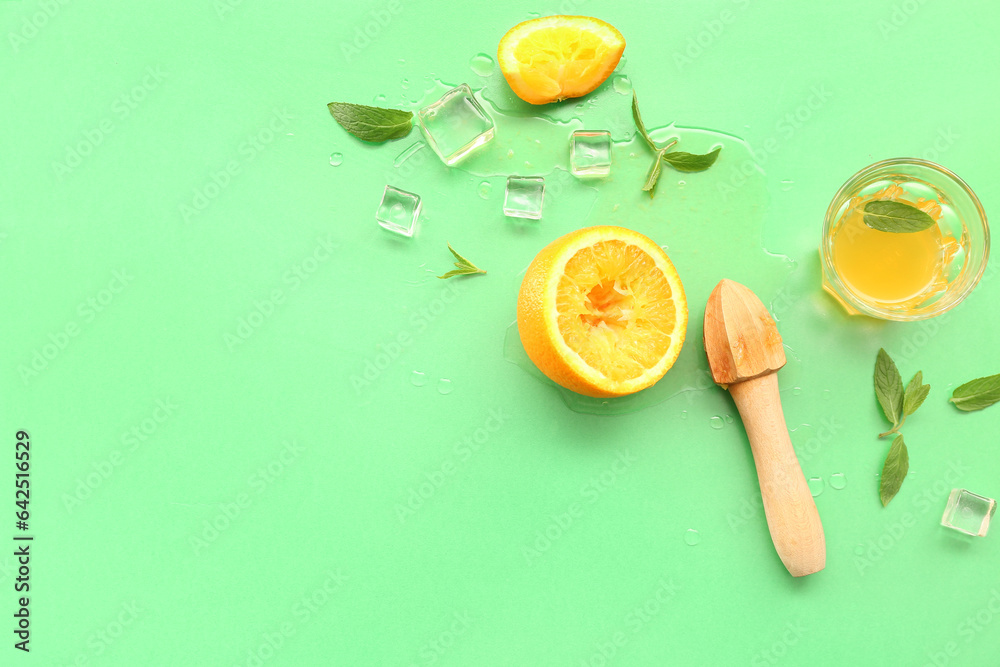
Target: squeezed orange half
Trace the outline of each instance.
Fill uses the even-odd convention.
[[[592,17],[558,15],[529,20],[516,25],[504,35],[499,44],[498,61],[500,68],[513,91],[523,100],[532,104],[542,104],[585,95],[597,88],[615,69],[625,48],[625,41],[621,33],[608,23]]]
[[[676,361],[685,338],[688,311],[683,286],[671,261],[661,248],[642,234],[620,227],[602,226],[580,229],[553,241],[537,255],[525,274],[518,298],[518,329],[522,344],[529,357],[544,374],[564,387],[587,396],[604,397],[628,395],[656,383]]]

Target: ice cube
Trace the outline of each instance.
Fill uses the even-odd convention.
[[[444,94],[440,99],[417,112],[417,120],[429,144],[445,164],[450,166],[455,164],[491,140],[494,135],[494,122],[475,98],[467,84],[463,84]]]
[[[421,208],[420,196],[386,185],[382,200],[376,212],[376,222],[387,230],[406,237],[413,237]]]
[[[976,536],[985,536],[988,532],[990,520],[995,512],[997,504],[994,499],[980,496],[963,489],[953,489],[950,495],[941,521],[942,525],[966,534]]]
[[[503,210],[505,215],[511,217],[525,218],[537,220],[541,218],[544,193],[544,177],[527,177],[511,176],[507,178],[507,183]]]
[[[571,169],[574,176],[581,177],[596,177],[605,176],[610,173],[612,158],[612,148],[611,135],[609,131],[574,131],[571,137]]]

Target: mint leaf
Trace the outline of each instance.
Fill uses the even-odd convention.
[[[934,225],[935,221],[929,214],[911,205],[893,200],[868,201],[864,207],[863,221],[868,226],[879,231],[895,233],[911,233],[923,231]]]
[[[922,372],[918,372],[911,380],[905,389],[903,403],[903,418],[914,413],[926,399],[931,386],[922,384]]]
[[[908,471],[908,452],[902,435],[898,435],[893,442],[884,463],[880,483],[880,499],[883,506],[887,506],[900,489]]]
[[[646,130],[639,111],[636,94],[633,90],[632,111],[633,119],[639,133],[645,140],[651,149],[657,151],[658,149]]]
[[[665,149],[662,150],[657,151],[657,155],[647,174],[647,179],[642,189],[642,190],[650,193],[651,199],[654,195],[656,184],[661,172],[661,158]]]
[[[454,264],[457,268],[437,277],[440,279],[445,279],[460,275],[487,274],[485,270],[480,269],[454,250],[449,243],[448,248],[457,260]]]
[[[378,143],[407,136],[412,128],[412,112],[399,110],[347,103],[332,102],[328,104],[328,109],[336,121],[348,132],[359,139],[370,142]]]
[[[973,411],[980,410],[1000,401],[1000,374],[977,379],[966,383],[956,388],[950,400],[959,409],[965,411]]]
[[[703,171],[709,168],[716,162],[718,155],[721,150],[721,146],[716,148],[708,154],[698,155],[682,152],[665,153],[662,158],[675,169],[682,172],[691,173]]]
[[[880,437],[892,432],[900,426],[903,415],[903,404],[904,392],[901,377],[895,364],[886,351],[880,347],[877,357],[874,372],[874,385],[877,398],[886,417],[893,425],[893,431],[881,434]]]

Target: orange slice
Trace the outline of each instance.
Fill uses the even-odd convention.
[[[506,33],[499,43],[498,60],[501,70],[513,91],[523,100],[532,104],[543,104],[568,98],[583,96],[597,88],[615,69],[625,48],[625,41],[621,33],[608,23],[592,17],[558,15],[534,19],[520,23]]]
[[[528,268],[519,292],[517,321],[521,342],[529,357],[546,376],[570,390],[592,397],[622,396],[644,389],[659,380],[676,361],[685,338],[688,310],[683,286],[675,269],[665,252],[646,236],[621,227],[599,226],[578,230],[553,241],[538,254]]]

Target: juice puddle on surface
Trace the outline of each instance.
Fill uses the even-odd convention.
[[[925,184],[901,180],[876,183],[876,191],[856,197],[846,204],[832,229],[832,264],[839,278],[858,299],[876,308],[890,306],[899,309],[915,308],[933,299],[947,288],[948,281],[960,270],[960,263],[952,264],[962,247],[950,232],[955,227],[955,214],[948,206],[938,203],[936,193]],[[937,224],[923,231],[911,233],[889,233],[870,228],[863,222],[864,207],[870,200],[898,200],[924,210],[936,220]]]
[[[611,80],[586,97],[538,107],[525,103],[512,94],[498,71],[473,92],[496,123],[494,140],[449,169],[432,155],[417,171],[438,172],[449,181],[455,208],[472,205],[469,199],[494,203],[498,213],[481,224],[509,225],[513,232],[528,225],[542,233],[535,252],[556,237],[582,227],[597,225],[619,225],[645,234],[664,248],[680,274],[689,306],[689,319],[685,345],[674,367],[656,385],[631,396],[607,399],[587,398],[556,386],[537,370],[522,349],[515,324],[507,330],[503,356],[561,393],[567,407],[580,413],[613,414],[633,412],[685,393],[690,397],[713,386],[701,342],[701,320],[709,293],[723,277],[749,285],[767,304],[791,273],[793,262],[765,251],[760,240],[764,213],[770,200],[763,171],[758,167],[748,146],[740,138],[714,131],[670,125],[657,128],[655,108],[643,113],[652,138],[659,143],[678,138],[675,150],[699,154],[723,147],[715,165],[703,173],[680,173],[664,165],[654,198],[641,190],[654,155],[636,132],[631,112],[631,96],[619,93]],[[608,130],[613,138],[611,175],[581,180],[570,175],[570,134],[580,130]],[[505,219],[501,210],[506,176],[544,176],[546,188],[542,217],[537,221]],[[418,103],[428,105],[454,86],[436,80]],[[506,267],[515,279],[510,288],[510,311],[514,312],[520,280],[515,271],[524,267]],[[417,172],[394,184],[407,190],[407,178],[421,179]],[[524,236],[511,237],[514,244]]]

